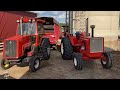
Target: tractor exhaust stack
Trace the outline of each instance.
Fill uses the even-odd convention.
[[[94,35],[94,31],[95,25],[91,25],[90,27],[92,30],[92,35],[91,35],[93,39]]]
[[[86,36],[89,36],[88,31],[88,17],[86,20]]]

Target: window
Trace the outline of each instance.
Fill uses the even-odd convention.
[[[18,26],[18,33],[20,36],[22,32],[22,35],[29,35],[36,34],[36,27],[35,23],[22,23],[22,27],[20,23]]]
[[[54,30],[54,25],[44,25],[44,29],[47,30]]]
[[[44,29],[43,30],[43,25],[40,23],[38,23],[38,33],[43,33]]]
[[[38,32],[40,32],[42,27],[41,24],[38,24]]]

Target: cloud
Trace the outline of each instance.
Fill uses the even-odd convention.
[[[63,23],[65,22],[65,11],[31,11],[37,13],[38,15],[38,17],[46,16],[47,17],[51,17],[55,18],[58,22]]]
[[[58,18],[65,18],[65,13],[63,13],[59,15]]]
[[[38,11],[36,12],[42,14],[46,12],[47,11]]]

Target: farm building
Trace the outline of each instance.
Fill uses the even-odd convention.
[[[120,12],[118,11],[73,11],[72,13],[72,17],[70,15],[70,19],[72,18],[72,29],[70,29],[74,32],[73,33],[77,31],[85,31],[88,26],[88,32],[91,33],[91,30],[90,25],[95,25],[94,35],[100,37],[98,36],[104,37],[105,43],[105,48],[106,46],[105,50],[111,51],[112,50],[120,50],[120,44],[119,40],[120,30]],[[87,24],[85,23],[88,22]]]

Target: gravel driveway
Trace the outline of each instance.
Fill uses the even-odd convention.
[[[112,52],[113,58],[113,67],[110,69],[104,69],[101,64],[99,60],[91,61],[85,61],[84,63],[84,67],[82,71],[78,71],[74,69],[73,65],[73,61],[71,60],[62,60],[61,55],[59,51],[53,51],[55,50],[51,51],[51,55],[50,60],[46,61],[42,61],[41,64],[41,69],[34,73],[33,73],[29,71],[29,67],[28,66],[26,67],[22,67],[14,66],[7,70],[4,70],[0,69],[0,78],[3,79],[5,78],[4,75],[7,71],[8,72],[10,76],[9,79],[120,79],[120,52]],[[0,55],[2,55],[1,53]]]

